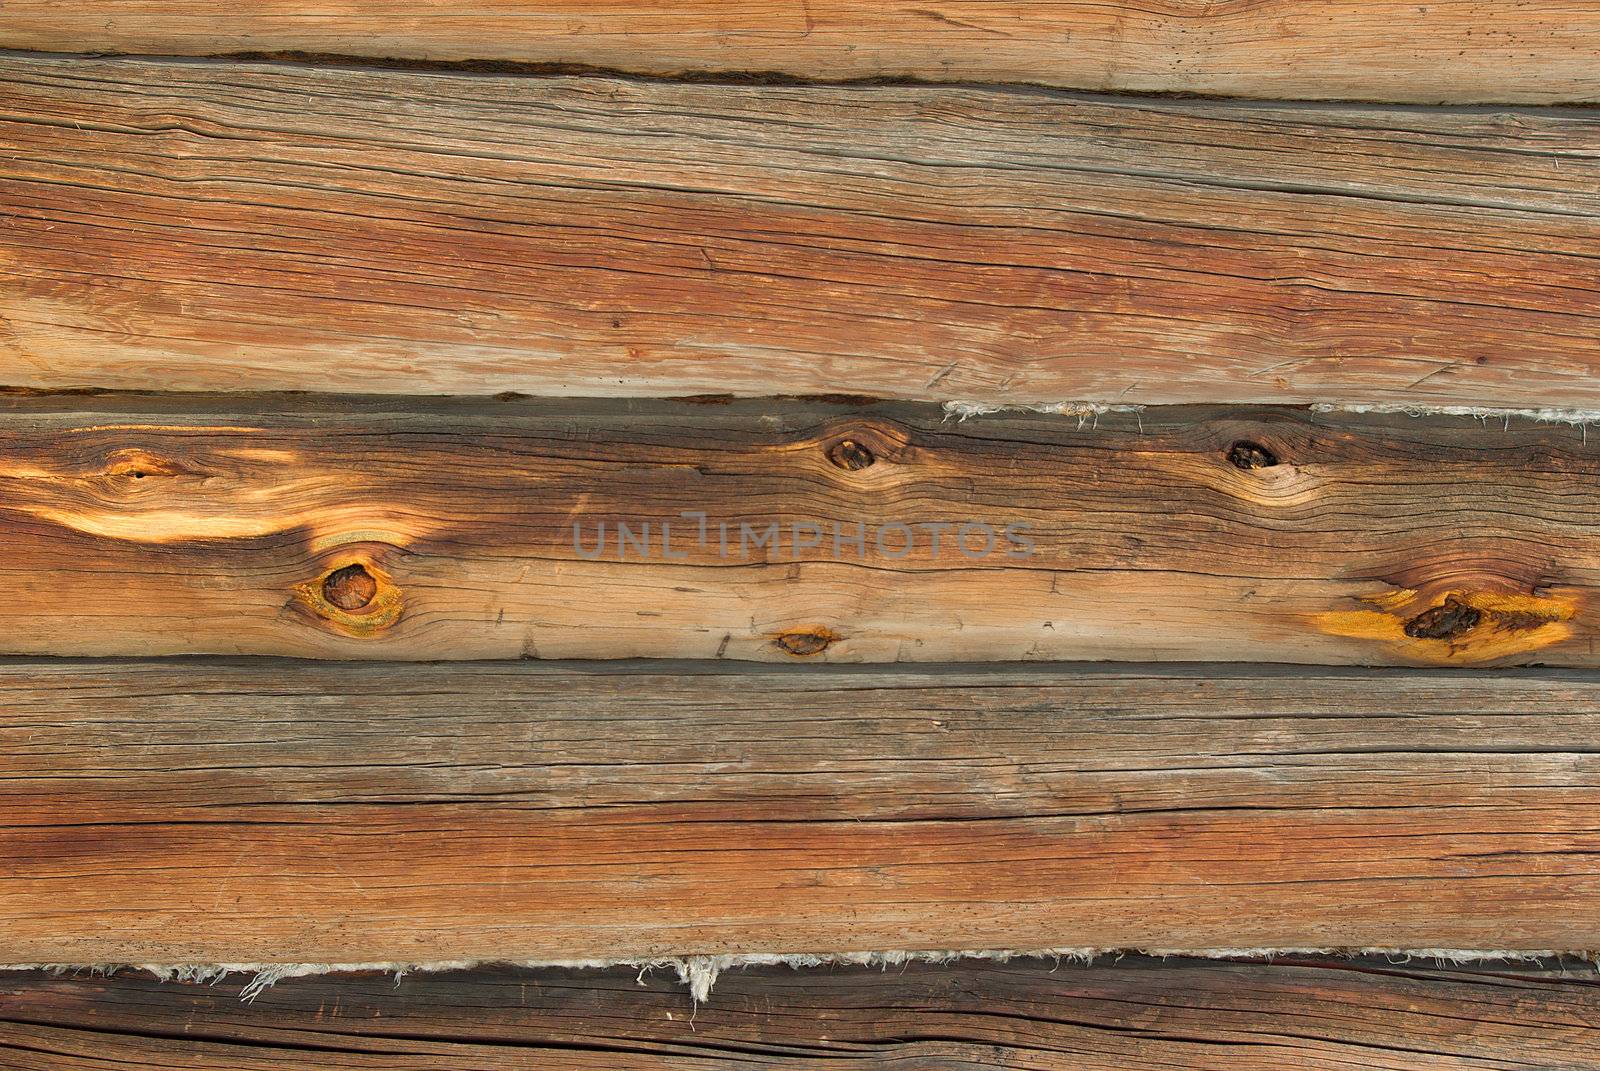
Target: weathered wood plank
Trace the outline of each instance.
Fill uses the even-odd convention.
[[[1556,671],[1492,675],[1128,667],[752,668],[743,674],[696,665],[94,662],[45,661],[0,664],[0,962],[359,962],[647,958],[676,955],[1005,947],[1593,949],[1600,946],[1600,758],[1600,678]]]
[[[262,0],[223,5],[210,0],[8,0],[0,26],[0,47],[49,50],[211,55],[253,50],[294,50],[367,56],[599,65],[643,73],[776,72],[813,79],[910,78],[950,81],[1039,83],[1096,90],[1425,102],[1571,102],[1600,100],[1600,78],[1593,61],[1600,48],[1600,15],[1587,0],[1399,2],[1395,0],[1168,0],[1159,4],[1084,0],[1044,3],[1009,0],[933,0],[918,7],[898,7],[871,0],[809,0],[786,5],[749,0],[695,0],[647,6],[618,0],[469,0],[448,7],[384,0],[319,7]]]
[[[1592,257],[1600,239],[1600,117],[1589,111],[1456,111],[1077,98],[1054,93],[953,88],[667,85],[598,78],[510,78],[367,70],[5,57],[0,63],[0,383],[17,387],[627,395],[844,391],[880,396],[1018,402],[1391,402],[1600,408],[1600,303]]]
[[[1088,967],[1039,961],[795,972],[780,968],[727,973],[711,1001],[690,1012],[679,989],[659,973],[489,970],[391,980],[375,976],[292,980],[249,1003],[238,1000],[239,984],[165,985],[128,972],[109,978],[0,975],[0,1058],[18,1071],[104,1068],[279,1069],[308,1067],[426,1071],[543,1067],[605,1071],[835,1066],[1054,1071],[1347,1071],[1355,1067],[1393,1071],[1585,1071],[1593,1067],[1600,999],[1590,964],[1447,969],[1385,960],[1249,963],[1125,958]]]
[[[735,402],[264,400],[224,397],[8,399],[0,410],[0,593],[7,610],[0,651],[19,655],[266,654],[346,658],[687,657],[787,660],[1179,659],[1340,663],[1597,665],[1600,447],[1576,428],[1254,409],[1161,408],[1140,414],[988,416],[960,423],[933,407],[782,400]]]

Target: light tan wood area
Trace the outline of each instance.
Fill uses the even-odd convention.
[[[1600,684],[1591,676],[1261,670],[1043,667],[753,668],[741,673],[686,665],[430,665],[39,661],[0,665],[0,899],[7,961],[67,963],[330,962],[608,958],[889,949],[1346,947],[1575,950],[1600,948],[1600,758]]]
[[[1013,0],[928,0],[912,7],[873,0],[709,0],[648,4],[617,0],[474,0],[449,4],[367,0],[334,4],[257,0],[226,4],[210,0],[8,0],[0,19],[0,46],[25,49],[203,55],[292,50],[365,56],[595,65],[642,73],[772,72],[812,79],[913,78],[945,82],[1027,82],[1096,90],[1424,102],[1568,102],[1600,99],[1600,13],[1588,0],[1209,0],[1017,2]]]
[[[0,595],[8,614],[0,651],[30,655],[271,654],[345,658],[684,657],[801,661],[1183,659],[1328,663],[1596,665],[1599,439],[1567,426],[1326,414],[1286,409],[1165,408],[1141,413],[993,415],[961,422],[934,407],[795,400],[735,402],[268,400],[221,397],[11,399],[0,413]]]
[[[337,1068],[368,1071],[524,1071],[531,1066],[607,1071],[911,1067],[972,1071],[1349,1071],[1354,1067],[1398,1071],[1586,1071],[1592,1066],[1600,999],[1589,963],[1440,967],[1427,960],[1366,959],[1348,963],[1316,959],[1250,963],[1124,957],[1087,967],[1050,961],[797,971],[773,968],[725,973],[710,1001],[691,1011],[669,973],[486,970],[392,980],[380,975],[285,981],[249,1003],[238,999],[242,982],[166,986],[128,971],[113,977],[0,975],[0,1058],[17,1071],[103,1071],[109,1060],[124,1068],[279,1071]]]
[[[723,86],[215,64],[8,59],[0,67],[0,385],[40,389],[293,390],[381,393],[657,395],[844,391],[875,396],[1013,402],[1371,402],[1600,409],[1600,313],[1593,253],[1600,245],[1600,117],[1588,111],[1448,111],[1080,98],[1040,92],[952,88]]]

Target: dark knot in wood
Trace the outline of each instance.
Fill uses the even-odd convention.
[[[871,450],[858,441],[846,438],[834,443],[826,452],[831,463],[840,468],[851,471],[858,471],[874,464],[876,459]]]
[[[1482,621],[1483,612],[1452,595],[1447,597],[1442,605],[1425,610],[1406,623],[1404,630],[1407,636],[1418,639],[1448,640],[1457,638],[1472,630]]]
[[[357,563],[339,568],[328,574],[323,583],[323,594],[328,603],[345,611],[357,611],[371,604],[378,591],[378,582],[363,564]]]
[[[773,641],[778,648],[789,654],[802,657],[820,654],[840,637],[827,628],[819,627],[788,632],[778,635]]]
[[[1242,470],[1252,470],[1279,465],[1279,458],[1267,448],[1258,443],[1250,441],[1241,441],[1233,443],[1226,454],[1229,463]]]

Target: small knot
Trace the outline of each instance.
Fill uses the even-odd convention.
[[[780,649],[789,654],[802,657],[820,654],[840,637],[824,626],[778,634],[772,642]]]
[[[850,471],[857,471],[867,468],[875,463],[876,458],[870,449],[856,440],[846,438],[834,443],[827,451],[827,456],[831,463],[840,468]]]
[[[104,470],[95,474],[93,478],[115,482],[122,480],[141,481],[153,477],[176,477],[205,475],[198,469],[175,458],[163,456],[141,448],[126,448],[113,451],[108,457]]]
[[[323,596],[330,604],[346,611],[357,611],[369,605],[378,593],[378,582],[363,564],[357,563],[339,568],[328,574],[322,584]]]
[[[1251,470],[1275,466],[1279,464],[1279,458],[1260,443],[1242,440],[1233,444],[1227,452],[1227,461],[1240,470]]]

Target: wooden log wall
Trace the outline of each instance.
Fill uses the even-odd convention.
[[[1029,2],[942,0],[904,9],[865,0],[381,3],[0,0],[0,1067],[705,1068],[857,1061],[876,1067],[1592,1068],[1600,940],[1600,654],[1600,275],[1600,8],[1575,0]],[[1109,951],[1089,967],[1030,959],[827,970],[731,969],[697,1007],[673,976],[529,966],[963,951]],[[124,964],[183,974],[380,964],[474,964],[468,973],[297,979],[269,992],[160,983]]]
[[[1599,308],[1593,258],[1600,227],[1600,116],[1588,109],[1472,111],[1092,97],[988,88],[743,86],[308,67],[0,58],[0,191],[9,217],[0,237],[0,385],[36,388],[606,395],[834,393],[992,403],[1363,403],[1600,408]]]
[[[927,0],[912,8],[868,0],[799,0],[791,5],[749,0],[690,0],[665,6],[610,0],[467,0],[440,7],[401,0],[357,0],[336,5],[254,0],[219,5],[211,0],[7,0],[3,41],[19,49],[197,55],[295,51],[372,57],[613,67],[642,74],[775,73],[806,79],[906,78],[942,82],[1032,83],[1103,91],[1422,102],[1593,102],[1600,97],[1600,76],[1593,64],[1600,14],[1588,0],[1178,0],[1139,4],[1126,0]]]
[[[25,661],[0,666],[0,750],[10,758],[0,790],[0,896],[10,962],[103,963],[536,961],[890,949],[1075,948],[1443,948],[1526,951],[1600,948],[1600,836],[1591,809],[1600,806],[1600,681],[1559,671],[1489,674],[1210,667],[713,667],[702,664],[117,662]]]
[[[241,982],[185,986],[122,973],[108,979],[86,972],[39,980],[0,975],[0,1060],[18,1071],[101,1071],[110,1063],[129,1069],[337,1068],[364,1071],[509,1071],[544,1066],[592,1071],[816,1067],[1126,1071],[1130,1068],[1182,1068],[1197,1071],[1345,1071],[1352,1067],[1405,1071],[1586,1071],[1593,1067],[1593,1024],[1600,1005],[1588,962],[1443,968],[1423,961],[1294,959],[1260,964],[1124,957],[1090,967],[1047,961],[800,972],[778,967],[731,972],[720,982],[716,999],[690,1012],[668,973],[489,971],[408,977],[399,985],[381,975],[286,981],[252,1001],[240,1001]]]
[[[788,399],[744,402],[345,401],[69,397],[15,399],[0,408],[0,549],[12,580],[0,653],[110,656],[199,653],[422,659],[678,657],[807,661],[1174,659],[1370,664],[1595,666],[1600,610],[1600,438],[1563,425],[1316,413],[1301,409],[1171,407],[1097,417],[1007,413],[961,421],[937,407]]]

